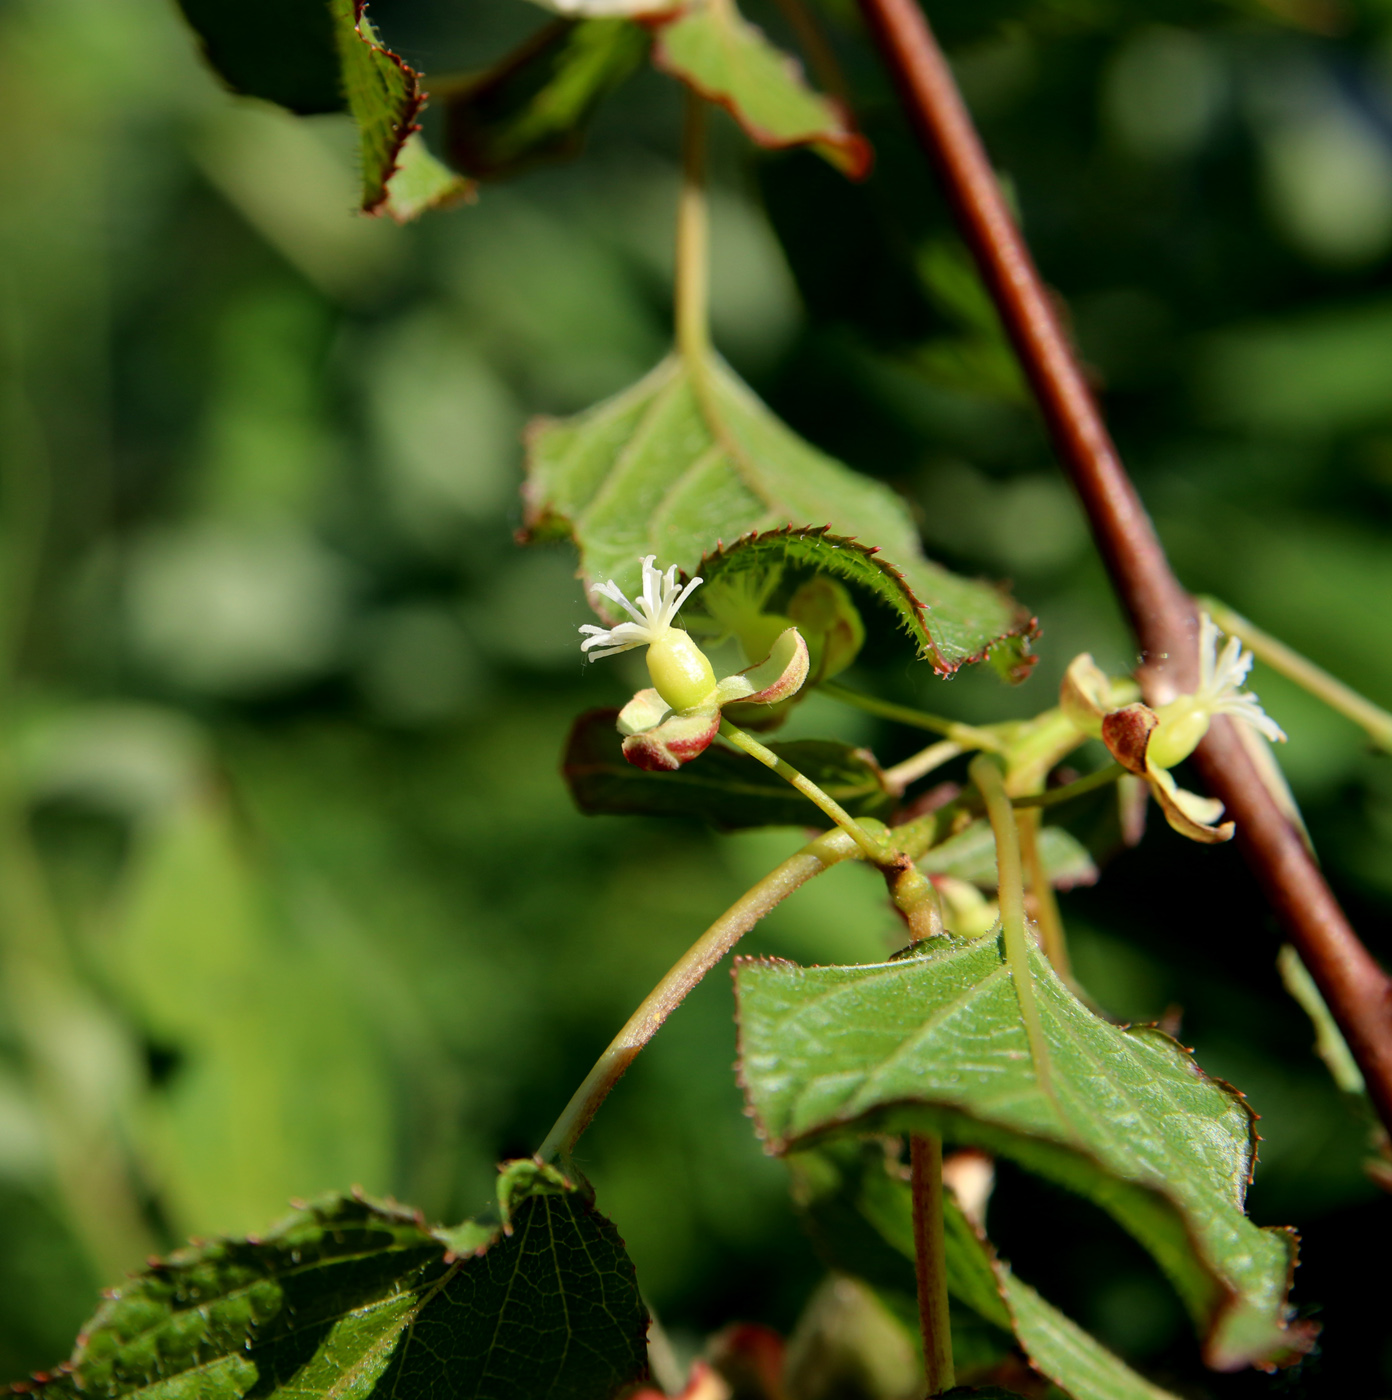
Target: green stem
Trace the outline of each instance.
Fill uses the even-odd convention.
[[[900,795],[914,782],[966,751],[962,745],[952,740],[942,740],[927,747],[883,772],[883,778],[886,786],[894,795]]]
[[[1017,820],[1023,861],[1034,903],[1043,951],[1059,975],[1067,981],[1071,979],[1071,970],[1063,924],[1056,897],[1041,855],[1039,835],[1042,813],[1036,808],[1021,812]]]
[[[918,1299],[925,1365],[926,1396],[935,1397],[956,1386],[946,1276],[946,1266],[941,1137],[934,1134],[913,1134],[910,1140],[913,1222]]]
[[[943,735],[967,749],[1001,752],[1004,746],[1000,738],[989,731],[860,693],[825,680],[817,688],[829,697],[877,716]]]
[[[1011,798],[1012,805],[1017,809],[1044,808],[1062,804],[1113,783],[1125,775],[1127,771],[1121,764],[1115,763],[1071,783],[1044,792]]]
[[[1385,752],[1392,753],[1392,714],[1368,700],[1326,671],[1214,598],[1206,597],[1197,600],[1223,631],[1245,643],[1257,658],[1365,730],[1372,741]]]
[[[858,822],[816,784],[768,748],[727,720],[721,719],[720,734],[755,759],[777,773],[818,807],[855,841],[865,858],[879,867],[891,863],[897,853],[890,850]]]
[[[683,178],[678,208],[675,281],[675,313],[677,346],[689,367],[703,365],[710,350],[709,317],[709,223],[706,190],[707,138],[707,102],[688,89],[685,98],[683,141]]]
[[[767,913],[800,886],[839,861],[856,856],[854,844],[841,832],[829,832],[813,841],[757,883],[706,930],[649,993],[597,1061],[547,1135],[536,1155],[541,1162],[568,1155],[610,1091],[671,1013],[733,945]]]
[[[1003,940],[1039,1085],[1052,1101],[1053,1093],[1047,1047],[1043,1034],[1029,962],[1029,939],[1025,923],[1024,890],[1019,838],[1014,809],[1005,789],[1002,773],[996,763],[986,756],[978,756],[971,764],[968,772],[983,798],[996,842],[999,900]]]

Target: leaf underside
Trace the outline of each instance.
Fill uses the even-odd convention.
[[[994,893],[998,887],[995,841],[989,823],[983,819],[930,849],[917,864],[927,874],[952,876]],[[1064,890],[1095,883],[1099,874],[1097,867],[1085,846],[1067,830],[1058,826],[1044,826],[1038,836],[1040,858],[1051,885]]]
[[[294,1400],[326,1400],[330,1397],[471,1397],[475,1400],[609,1400],[646,1376],[646,1313],[617,1231],[574,1190],[559,1187],[537,1172],[510,1197],[511,1232],[485,1225],[444,1234],[397,1207],[356,1197],[329,1196],[298,1211],[264,1237],[194,1246],[159,1262],[114,1291],[84,1331],[71,1362],[57,1375],[1,1393],[157,1400],[235,1400],[252,1395]],[[461,1234],[477,1252],[455,1259]]]
[[[649,40],[644,27],[621,19],[595,19],[576,22],[561,20],[544,28],[501,62],[446,100],[450,159],[459,170],[477,179],[495,179],[514,174],[542,161],[566,158],[578,153],[585,125],[602,98],[632,73],[641,62]]]
[[[796,61],[772,45],[758,28],[744,20],[731,1],[693,6],[672,18],[658,17],[651,21],[656,34],[652,57],[656,66],[687,84],[699,95],[726,108],[756,144],[770,149],[811,146],[853,179],[863,178],[870,169],[873,154],[866,139],[853,129],[841,104],[811,89]]]
[[[1083,1006],[1036,951],[1030,958],[1053,1088],[1045,1088],[1035,1070],[1015,991],[995,937],[969,942],[943,940],[922,955],[879,965],[804,969],[786,963],[744,962],[737,970],[743,1082],[761,1132],[774,1152],[794,1150],[840,1130],[933,1131],[1004,1156],[1095,1201],[1146,1247],[1172,1282],[1205,1339],[1208,1363],[1221,1369],[1285,1360],[1303,1348],[1304,1336],[1288,1327],[1286,1298],[1297,1245],[1291,1231],[1256,1228],[1242,1210],[1254,1153],[1252,1115],[1236,1091],[1204,1077],[1187,1053],[1158,1029],[1113,1027]]]
[[[529,433],[526,530],[530,538],[571,537],[578,544],[587,587],[611,578],[632,595],[640,580],[639,558],[649,553],[692,574],[723,542],[791,527],[801,535],[764,547],[813,553],[834,548],[865,561],[870,547],[879,550],[865,576],[878,575],[877,587],[911,595],[898,616],[937,671],[946,675],[993,650],[1014,650],[1025,669],[1032,619],[1008,596],[990,584],[962,579],[924,557],[908,508],[894,492],[822,454],[781,423],[722,362],[713,358],[704,366],[699,387],[680,358],[672,356],[622,394],[568,420],[542,420]],[[840,539],[818,545],[813,537],[824,525]]]
[[[615,726],[616,709],[587,711],[574,724],[566,748],[562,771],[577,805],[584,813],[693,817],[726,831],[768,826],[801,826],[824,823],[816,807],[777,775],[748,756],[715,745],[698,761],[671,772],[648,772],[625,761]],[[885,817],[895,800],[884,788],[879,769],[859,751],[837,741],[811,740],[769,745],[774,751],[816,782],[855,816]]]
[[[858,1276],[876,1289],[900,1316],[913,1316],[916,1290],[911,1189],[901,1165],[886,1147],[899,1147],[882,1139],[839,1142],[790,1157],[795,1198],[818,1251],[832,1268]],[[1014,1274],[967,1218],[949,1191],[944,1198],[946,1275],[949,1295],[1003,1335],[1012,1334],[1034,1367],[1077,1400],[1175,1400],[1171,1395],[1143,1379]]]
[[[468,194],[469,182],[446,168],[429,153],[418,133],[417,119],[427,100],[418,73],[380,42],[365,12],[361,14],[355,0],[329,0],[341,71],[343,90],[360,135],[361,207],[365,213],[387,213],[403,222],[428,209],[450,203]]]

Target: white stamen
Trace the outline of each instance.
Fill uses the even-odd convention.
[[[592,661],[640,646],[653,644],[670,629],[680,608],[703,579],[695,577],[682,588],[677,583],[678,568],[673,564],[664,574],[655,567],[655,554],[642,559],[642,592],[635,606],[612,580],[595,585],[593,592],[621,606],[633,620],[620,623],[608,629],[591,624],[581,625],[579,630],[586,636],[581,645]]]

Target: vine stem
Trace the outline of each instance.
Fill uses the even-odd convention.
[[[722,914],[681,957],[641,1003],[597,1061],[547,1135],[536,1155],[543,1163],[569,1154],[609,1093],[672,1012],[718,961],[768,912],[800,886],[838,862],[855,855],[856,847],[846,835],[838,831],[824,834],[775,868]]]
[[[1175,576],[1146,511],[1117,454],[1079,364],[1012,216],[944,56],[916,0],[858,0],[899,91],[902,103],[943,182],[963,233],[1034,391],[1059,457],[1077,489],[1111,581],[1132,623],[1144,658],[1140,678],[1147,702],[1158,705],[1195,686],[1198,668],[1196,607]],[[1228,718],[1218,718],[1194,755],[1200,774],[1237,824],[1237,840],[1252,871],[1327,1002],[1359,1065],[1382,1123],[1392,1130],[1392,980],[1359,940],[1294,825],[1272,797]]]
[[[910,1140],[913,1223],[918,1300],[925,1366],[926,1396],[939,1396],[955,1387],[955,1377],[946,1276],[941,1136],[934,1134],[913,1134]]]
[[[982,795],[995,839],[1002,939],[1015,988],[1037,1078],[1043,1092],[1054,1102],[1048,1053],[1037,1006],[1029,960],[1029,940],[1025,919],[1023,875],[1018,831],[1013,804],[1006,793],[1001,769],[989,758],[979,755],[969,767],[969,775]]]

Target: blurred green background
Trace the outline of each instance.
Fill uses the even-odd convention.
[[[186,1236],[262,1229],[294,1198],[356,1183],[458,1220],[489,1196],[495,1160],[532,1151],[595,1055],[657,976],[733,897],[802,840],[796,830],[717,838],[692,825],[577,816],[556,771],[570,719],[631,690],[623,663],[583,667],[574,627],[587,616],[569,549],[518,550],[520,433],[531,414],[572,412],[636,379],[666,348],[679,97],[670,80],[644,72],[605,105],[581,161],[483,191],[478,202],[405,229],[354,217],[353,139],[345,118],[297,119],[222,91],[169,0],[0,0],[0,441],[4,497],[0,704],[0,1371],[12,1377],[64,1357],[101,1284]],[[1060,292],[1123,449],[1180,570],[1384,703],[1392,701],[1392,7],[1330,0],[995,0],[930,4],[1047,277]],[[847,3],[823,10],[879,158],[870,182],[853,187],[811,155],[756,155],[722,118],[716,144],[714,323],[720,349],[803,434],[912,499],[934,555],[966,572],[1009,578],[1043,625],[1036,676],[1013,692],[985,674],[944,682],[907,667],[855,679],[926,707],[984,721],[1044,709],[1077,650],[1120,670],[1135,658],[1089,542],[934,188]],[[1385,1200],[1362,1173],[1368,1124],[1330,1081],[1274,969],[1279,936],[1234,851],[1189,846],[1153,820],[1144,844],[1062,901],[1082,981],[1117,1016],[1177,1016],[1202,1065],[1249,1093],[1265,1140],[1250,1205],[1260,1224],[1295,1224],[1305,1238],[1294,1298],[1326,1324],[1321,1354],[1287,1376],[1206,1374],[1172,1295],[1143,1255],[1091,1209],[1003,1169],[989,1228],[1023,1275],[1132,1361],[1189,1396],[1392,1394],[1392,1228]],[[740,1108],[728,981],[721,970],[675,1016],[583,1140],[581,1162],[628,1243],[648,1297],[681,1347],[735,1317],[788,1328],[821,1274]],[[1259,667],[1254,685],[1292,738],[1281,755],[1330,877],[1374,951],[1392,957],[1392,769],[1347,725]],[[749,939],[749,948],[806,961],[874,960],[900,940],[873,879],[847,867],[802,891]],[[541,22],[518,0],[376,0],[371,14],[388,41],[429,76],[483,65]],[[814,698],[793,731],[869,741],[886,762],[910,752],[914,737]]]

